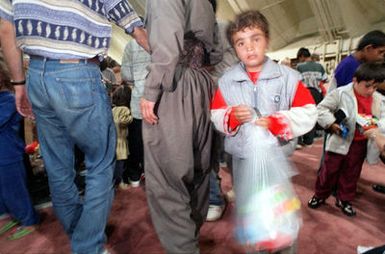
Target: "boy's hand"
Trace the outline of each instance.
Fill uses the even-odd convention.
[[[231,112],[238,121],[239,122],[242,124],[246,122],[248,122],[252,120],[252,111],[250,107],[245,105],[240,105],[232,107],[232,111]]]
[[[333,123],[329,128],[331,132],[331,133],[339,135],[341,135],[341,131],[342,131],[340,127],[337,123]]]
[[[264,117],[257,119],[255,122],[255,124],[266,129],[268,129],[270,124],[270,120],[266,117]]]
[[[365,131],[364,131],[363,135],[364,134],[366,138],[371,139],[377,139],[375,138],[379,135],[379,131],[377,127],[375,128],[371,128]]]

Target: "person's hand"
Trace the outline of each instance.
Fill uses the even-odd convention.
[[[131,34],[132,36],[140,46],[144,49],[149,53],[151,52],[150,47],[148,40],[147,33],[146,29],[145,29],[141,27],[135,27],[133,33]]]
[[[262,117],[258,119],[255,122],[255,124],[266,129],[268,129],[270,124],[270,120],[266,117]]]
[[[32,107],[28,99],[26,90],[24,85],[18,85],[14,86],[15,90],[15,94],[16,108],[19,113],[24,117],[31,119],[33,119],[35,118],[33,113],[32,111]]]
[[[367,130],[362,133],[364,134],[366,138],[371,139],[376,139],[376,137],[380,134],[378,128],[371,128]]]
[[[382,134],[381,133],[378,128],[371,128],[373,129],[366,130],[363,134],[369,139],[373,139],[378,147],[380,151],[382,157],[385,157],[385,136]]]
[[[339,135],[341,135],[342,128],[341,130],[340,126],[336,123],[334,123],[330,126],[329,130],[330,128],[331,133]]]
[[[158,123],[158,117],[155,115],[154,110],[155,103],[147,100],[143,98],[141,98],[140,106],[143,119],[144,120],[148,123],[153,125]]]
[[[252,110],[249,106],[243,105],[240,105],[232,107],[232,113],[237,120],[242,124],[246,122],[248,122],[252,120]]]

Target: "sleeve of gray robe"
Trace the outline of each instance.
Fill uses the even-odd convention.
[[[198,39],[204,43],[206,51],[210,53],[210,64],[215,64],[221,60],[222,56],[221,50],[216,48],[215,37],[216,33],[215,16],[211,4],[206,0],[147,0],[147,22],[146,27],[148,31],[149,41],[151,49],[151,63],[149,66],[149,73],[146,80],[145,88],[143,97],[148,100],[154,102],[158,100],[161,91],[172,91],[175,69],[182,51],[184,42],[184,34],[188,32],[193,32]]]

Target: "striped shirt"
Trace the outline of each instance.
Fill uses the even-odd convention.
[[[26,53],[32,55],[36,55],[56,59],[87,58],[91,58],[97,55],[105,55],[109,46],[112,30],[110,21],[115,23],[124,29],[129,34],[133,32],[135,27],[140,27],[144,25],[127,0],[13,0],[0,0],[0,18],[6,19],[14,22],[16,30],[16,36],[19,47]]]

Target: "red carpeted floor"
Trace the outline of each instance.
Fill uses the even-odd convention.
[[[373,246],[385,244],[385,195],[372,191],[371,184],[380,182],[385,184],[385,165],[369,166],[365,165],[359,184],[356,199],[353,203],[357,211],[357,216],[352,218],[345,216],[334,204],[334,198],[329,198],[326,205],[316,210],[307,209],[306,202],[312,196],[321,150],[321,141],[317,141],[314,147],[296,151],[292,159],[299,172],[293,179],[296,191],[302,203],[303,226],[300,233],[298,243],[298,254],[354,254],[358,245]],[[164,253],[151,224],[145,198],[144,187],[117,192],[107,228],[108,239],[108,248],[112,254],[123,254],[127,253],[140,254],[147,254]],[[70,253],[69,242],[60,225],[54,216],[51,208],[45,208],[40,210],[42,221],[40,228],[34,233],[16,241],[8,241],[5,236],[0,236],[0,254],[8,254],[26,253],[31,254],[51,254]],[[201,230],[200,244],[202,253],[228,254],[243,253],[241,248],[235,242],[232,235],[233,227],[234,205],[229,204],[222,219],[217,222],[206,223]],[[231,188],[231,179],[228,173],[222,170],[222,188],[225,192]],[[1,219],[0,226],[7,220]]]

